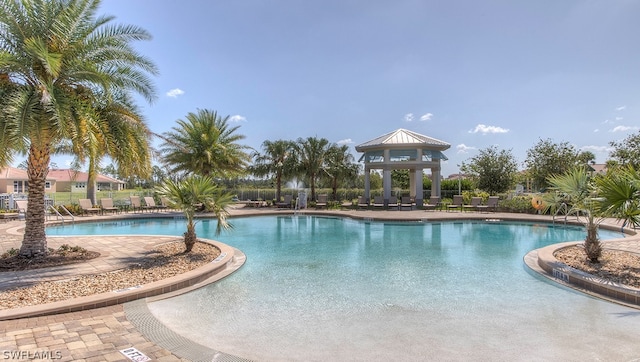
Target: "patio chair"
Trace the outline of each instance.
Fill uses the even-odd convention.
[[[282,202],[276,202],[276,207],[281,208],[291,208],[291,205],[293,197],[292,195],[285,195]]]
[[[15,200],[15,206],[18,211],[19,214],[23,214],[26,215],[26,213],[28,202],[27,200]]]
[[[78,202],[82,210],[84,215],[91,214],[96,214],[96,215],[101,212],[101,208],[97,207],[93,207],[92,203],[90,199],[79,199]]]
[[[169,210],[174,208],[171,205],[171,203],[167,197],[161,197],[160,199],[161,201],[161,205],[165,208],[163,209]]]
[[[106,212],[118,213],[120,211],[119,208],[114,206],[113,199],[111,198],[103,198],[101,199],[100,200],[100,205],[103,213]]]
[[[477,209],[479,210],[477,211],[487,211],[491,210],[495,212],[497,209],[499,198],[499,196],[490,196],[487,201],[488,202],[484,205],[478,205]]]
[[[320,195],[319,194],[316,203],[316,209],[323,208],[327,208],[327,205],[328,195],[324,194]]]
[[[399,205],[397,197],[393,196],[392,195],[389,199],[387,207],[390,209],[394,208],[395,209],[399,209]]]
[[[358,199],[357,205],[358,209],[362,208],[367,209],[369,208],[369,205],[366,199],[367,198],[363,196],[359,196]]]
[[[410,211],[413,207],[413,202],[410,196],[403,196],[400,203],[399,208],[401,210],[408,207]]]
[[[144,211],[141,204],[140,197],[138,196],[130,196],[130,204],[131,208],[134,213],[136,212],[136,210]]]
[[[472,203],[463,205],[463,210],[477,211],[478,210],[478,206],[481,205],[482,201],[482,198],[480,197],[473,197],[471,198],[471,202]]]
[[[156,210],[154,211],[159,211],[162,209],[164,209],[164,207],[160,205],[156,205],[154,198],[150,196],[146,196],[148,197],[144,197],[144,200],[146,205],[142,207],[144,208],[151,211]]]
[[[375,196],[374,199],[373,204],[372,204],[374,208],[384,208],[384,200],[383,196]]]
[[[424,204],[423,207],[426,210],[434,210],[434,211],[441,206],[441,198],[438,196],[431,196],[427,204]]]
[[[453,198],[453,202],[447,206],[448,211],[457,209],[462,210],[462,208],[463,200],[462,195],[454,195]]]

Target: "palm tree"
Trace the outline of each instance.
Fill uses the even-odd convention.
[[[352,180],[357,177],[359,170],[359,165],[355,163],[353,156],[349,151],[349,147],[345,145],[340,146],[336,145],[332,145],[327,152],[325,162],[326,166],[324,169],[327,178],[329,178],[332,190],[332,194],[333,200],[337,200],[337,189],[340,181],[345,180]]]
[[[118,166],[119,174],[125,177],[136,175],[143,178],[150,174],[151,168],[150,138],[151,134],[135,103],[130,100],[127,94],[118,94],[116,98],[109,100],[104,104],[95,104],[92,108],[92,113],[85,116],[93,118],[92,129],[82,129],[79,138],[84,142],[76,145],[77,149],[73,149],[73,145],[67,143],[56,148],[56,153],[64,153],[76,155],[75,163],[81,165],[88,158],[88,166],[87,197],[96,205],[96,182],[101,160],[108,155]],[[105,101],[106,97],[102,97],[99,101]]]
[[[605,215],[617,218],[624,221],[622,227],[629,225],[635,228],[640,226],[640,174],[631,166],[620,169],[615,172],[610,172],[605,176],[597,178],[596,182],[599,192],[603,199],[602,206]]]
[[[174,126],[171,131],[158,135],[163,141],[160,151],[164,159],[163,163],[174,173],[194,173],[217,177],[230,177],[242,174],[250,159],[250,155],[245,152],[249,147],[236,143],[246,137],[237,133],[239,126],[231,127],[229,123],[229,116],[222,118],[215,111],[198,109],[196,113],[189,112],[185,120],[177,120],[178,126]]]
[[[605,219],[600,214],[600,205],[602,200],[597,197],[596,189],[593,183],[590,179],[588,173],[584,167],[578,167],[564,174],[551,176],[547,179],[553,190],[563,196],[568,207],[569,207],[568,214],[576,214],[585,226],[587,233],[584,245],[586,256],[592,263],[597,263],[601,255],[602,251],[601,244],[598,235],[598,225]]]
[[[228,213],[227,209],[232,200],[232,194],[223,192],[221,188],[217,187],[210,176],[190,175],[182,180],[176,181],[167,178],[161,185],[156,188],[157,194],[162,197],[166,197],[169,202],[170,207],[182,210],[187,220],[187,230],[184,234],[185,252],[190,252],[195,244],[197,240],[195,229],[196,222],[195,215],[201,204],[208,211],[213,212],[217,220],[216,235],[219,235],[222,230],[232,228],[232,225],[227,221]]]
[[[249,169],[252,174],[261,177],[270,175],[274,175],[276,184],[276,200],[280,201],[281,196],[282,180],[287,177],[292,177],[295,171],[296,159],[294,151],[295,145],[293,142],[284,140],[270,141],[263,141],[262,147],[263,149],[263,154],[254,152],[253,156],[254,160],[254,164]]]
[[[68,139],[75,150],[80,150],[86,143],[84,137],[97,141],[99,137],[93,131],[99,128],[96,118],[88,115],[93,114],[92,108],[102,96],[108,100],[119,92],[137,92],[151,102],[154,97],[154,90],[148,75],[158,73],[152,62],[134,51],[130,45],[131,41],[151,39],[145,30],[134,26],[110,25],[113,16],[95,16],[100,4],[100,0],[0,0],[0,100],[1,104],[0,127],[3,131],[0,135],[0,149],[7,150],[0,155],[0,165],[11,163],[15,152],[27,153],[29,191],[25,230],[20,255],[30,257],[46,254],[44,191],[49,162],[54,146]]]
[[[309,137],[306,139],[299,138],[296,145],[296,152],[298,159],[298,172],[306,176],[311,188],[311,199],[316,200],[315,191],[315,187],[317,179],[325,166],[325,160],[329,147],[329,141],[324,138]]]

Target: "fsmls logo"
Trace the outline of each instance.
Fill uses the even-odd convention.
[[[24,350],[3,350],[2,353],[2,358],[6,360],[53,360],[62,358],[62,351],[38,350],[34,351]]]

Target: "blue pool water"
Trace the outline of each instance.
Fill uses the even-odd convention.
[[[546,224],[469,222],[409,223],[364,222],[349,219],[309,216],[233,218],[234,230],[215,238],[215,221],[198,222],[198,237],[220,240],[243,251],[248,256],[245,266],[220,282],[181,296],[148,304],[149,308],[158,319],[178,333],[202,344],[236,356],[262,361],[393,360],[629,360],[639,357],[640,311],[591,298],[540,279],[527,272],[522,259],[528,251],[561,241],[583,240],[585,233],[580,227],[554,227]],[[81,224],[47,229],[48,235],[91,234],[148,234],[183,235],[185,220],[160,219],[116,221],[97,224]],[[603,239],[622,236],[617,232],[600,231]]]

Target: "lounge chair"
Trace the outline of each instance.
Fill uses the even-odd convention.
[[[327,205],[328,195],[324,194],[320,195],[319,194],[316,203],[316,209],[321,208],[327,208]]]
[[[28,204],[28,201],[26,200],[15,200],[15,206],[18,211],[19,214],[23,214],[26,215],[27,208]]]
[[[392,208],[396,209],[400,209],[399,208],[398,198],[393,196],[392,195],[389,199],[388,204],[388,209],[392,209]]]
[[[103,198],[101,199],[100,200],[100,205],[103,213],[106,212],[118,213],[120,211],[119,208],[114,206],[113,199],[111,198]]]
[[[173,207],[171,203],[167,197],[162,197],[160,198],[162,207],[167,210],[172,209],[173,209]]]
[[[276,202],[276,207],[281,208],[291,208],[292,205],[291,205],[293,197],[292,195],[285,195],[283,201],[281,202]]]
[[[374,198],[373,205],[374,209],[377,208],[384,208],[384,200],[383,196],[375,196]]]
[[[410,196],[403,196],[401,199],[401,200],[399,208],[401,210],[408,207],[410,211],[413,207],[413,202]]]
[[[143,206],[143,209],[144,208],[151,211],[154,210],[158,211],[162,209],[164,209],[164,207],[160,205],[156,205],[154,198],[150,196],[146,196],[148,197],[144,197],[144,199],[146,206]]]
[[[487,204],[483,205],[478,205],[477,207],[478,211],[487,211],[491,210],[495,212],[497,209],[499,198],[499,196],[490,196],[487,201]]]
[[[481,205],[482,201],[482,198],[480,197],[473,197],[471,198],[471,202],[472,203],[463,205],[463,210],[477,211],[478,210],[478,206]]]
[[[139,196],[130,196],[130,205],[133,212],[137,212],[135,211],[138,210],[143,211],[143,210]]]
[[[97,207],[93,207],[92,203],[90,199],[79,199],[78,201],[84,215],[91,214],[96,214],[96,215],[101,212],[101,208]]]
[[[463,200],[462,195],[454,195],[453,198],[453,202],[447,206],[448,210],[452,210],[457,209],[462,210],[462,208]]]
[[[434,211],[441,206],[441,198],[438,196],[431,196],[427,204],[424,204],[423,207],[426,210],[434,210]]]
[[[367,198],[363,196],[359,196],[357,205],[358,209],[362,208],[367,209],[369,208],[369,205],[366,199]]]

